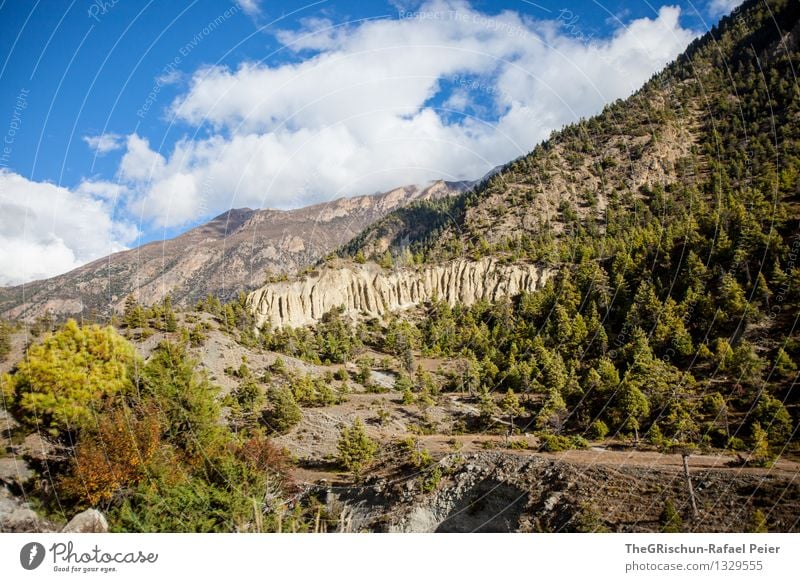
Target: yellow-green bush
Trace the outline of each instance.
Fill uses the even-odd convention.
[[[39,426],[54,434],[81,429],[91,421],[93,412],[105,400],[115,395],[129,391],[133,385],[132,377],[136,356],[133,346],[110,327],[80,326],[73,320],[69,320],[60,330],[31,346],[9,381],[7,391],[13,395],[15,409],[20,419],[29,424]]]

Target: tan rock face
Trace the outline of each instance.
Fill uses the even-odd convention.
[[[481,300],[490,302],[540,288],[555,271],[530,264],[501,264],[492,257],[476,261],[462,259],[439,265],[387,271],[375,264],[356,265],[340,268],[330,268],[298,280],[268,284],[248,295],[248,305],[255,314],[259,326],[268,323],[274,328],[288,326],[297,327],[317,323],[325,313],[336,307],[344,306],[347,314],[380,317],[392,311],[407,309],[436,298],[446,301],[451,305],[458,303],[469,305]]]

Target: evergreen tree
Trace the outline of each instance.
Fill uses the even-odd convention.
[[[4,320],[0,320],[0,361],[4,361],[10,352],[11,348],[11,336],[12,328],[10,324]]]
[[[341,431],[337,445],[338,455],[338,459],[342,466],[356,476],[359,476],[363,470],[372,460],[378,448],[378,444],[367,436],[363,423],[360,418],[357,418],[350,427],[344,426]]]
[[[164,330],[165,332],[175,332],[177,329],[177,323],[175,313],[172,304],[171,298],[168,294],[163,301]]]
[[[511,429],[513,432],[515,418],[521,415],[524,411],[519,399],[512,389],[510,387],[501,401],[500,406],[501,410],[509,417],[509,421],[511,425]]]
[[[553,387],[548,393],[548,395],[541,409],[536,418],[536,427],[541,430],[550,431],[557,434],[562,430],[565,421],[568,414],[567,406],[560,392]]]
[[[123,324],[129,329],[142,328],[146,326],[146,320],[145,313],[143,309],[132,295],[130,295],[126,298],[123,315]]]
[[[781,401],[767,394],[762,394],[754,411],[754,417],[766,431],[769,441],[775,444],[785,445],[792,434],[793,425],[791,417],[787,409]]]
[[[767,466],[771,465],[773,457],[770,451],[770,446],[767,432],[761,426],[759,422],[754,422],[752,426],[751,441],[751,451],[748,458],[748,462],[758,466]]]
[[[617,425],[621,430],[634,432],[635,439],[638,443],[641,423],[650,413],[650,406],[647,398],[638,387],[635,382],[626,379],[621,385],[614,405],[613,412]]]
[[[779,348],[774,365],[775,373],[784,378],[789,378],[795,375],[798,369],[796,364],[789,356],[783,348]]]
[[[750,533],[767,533],[768,531],[767,520],[765,514],[760,509],[756,509],[753,513],[751,520]]]
[[[275,387],[270,390],[268,394],[268,400],[270,405],[270,409],[264,416],[265,422],[268,428],[272,431],[279,434],[285,433],[299,423],[302,418],[302,412],[295,399],[292,391],[284,387]]]
[[[183,450],[192,458],[200,458],[220,442],[221,427],[218,422],[219,408],[216,398],[218,389],[210,383],[205,374],[197,370],[197,362],[188,356],[185,346],[167,341],[162,341],[154,352],[144,368],[142,394],[154,400],[157,404],[165,438]]]

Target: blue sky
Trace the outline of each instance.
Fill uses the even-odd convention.
[[[0,3],[0,133],[4,134],[0,160],[0,284],[17,283],[60,273],[113,251],[171,236],[232,207],[292,207],[434,179],[475,179],[496,165],[523,154],[554,129],[600,110],[607,101],[628,95],[738,2],[734,0],[648,1],[547,0],[390,2],[299,2],[199,0],[184,2],[118,0],[8,1]]]

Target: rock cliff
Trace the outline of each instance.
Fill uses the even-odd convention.
[[[317,323],[326,312],[342,305],[350,315],[382,316],[391,311],[407,309],[438,297],[452,305],[459,303],[469,305],[481,300],[492,301],[540,288],[552,274],[552,270],[531,264],[502,264],[492,257],[476,261],[461,259],[439,265],[387,271],[375,264],[355,265],[338,268],[327,268],[296,280],[268,284],[248,295],[248,304],[255,314],[259,326],[268,323],[273,327],[291,326],[296,327]]]

